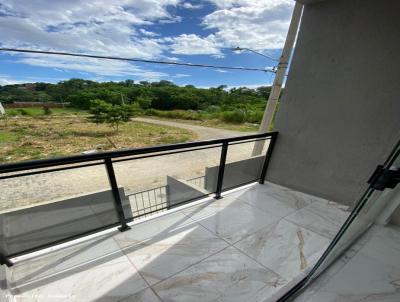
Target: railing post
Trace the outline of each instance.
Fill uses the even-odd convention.
[[[116,178],[111,158],[105,158],[105,160],[104,160],[110,185],[111,186],[114,199],[114,205],[119,219],[122,227],[117,228],[122,232],[127,230],[131,228],[127,225],[127,223],[126,218],[124,214],[121,197],[120,196]]]
[[[220,161],[218,173],[217,184],[216,189],[216,193],[215,198],[218,199],[222,198],[221,196],[223,181],[226,160],[228,147],[228,142],[226,141],[227,142],[223,142],[222,145]]]
[[[271,139],[268,147],[263,165],[261,173],[259,183],[264,185],[266,174],[268,167],[272,154],[274,148],[278,133],[276,132],[274,133],[272,133]]]
[[[13,263],[6,257],[2,254],[0,252],[0,265],[7,265],[5,266],[9,267],[13,266]]]

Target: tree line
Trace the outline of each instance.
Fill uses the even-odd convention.
[[[252,89],[245,87],[227,89],[225,85],[208,88],[198,88],[192,85],[179,86],[169,81],[163,80],[154,82],[142,81],[135,83],[132,79],[119,82],[99,82],[75,78],[54,84],[47,83],[19,84],[0,86],[0,102],[4,103],[21,102],[46,102],[69,103],[69,106],[89,111],[93,100],[101,100],[111,104],[127,104],[132,105],[139,111],[147,111],[156,115],[161,111],[183,110],[195,113],[216,114],[230,116],[239,121],[259,122],[271,89],[269,86]]]

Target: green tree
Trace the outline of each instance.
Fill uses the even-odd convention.
[[[134,116],[134,110],[135,110],[134,106],[125,104],[111,104],[99,99],[91,100],[90,113],[92,114],[89,118],[89,120],[95,123],[107,123],[112,127],[115,132],[118,132],[120,124],[127,122]]]
[[[145,109],[149,109],[151,107],[152,103],[152,99],[150,97],[146,96],[139,96],[137,99],[137,103],[139,104],[140,108]]]

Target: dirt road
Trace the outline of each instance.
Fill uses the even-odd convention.
[[[144,118],[140,117],[138,118],[134,118],[133,120],[141,122],[150,123],[160,125],[171,126],[181,128],[192,131],[198,135],[197,140],[206,140],[236,136],[244,135],[249,134],[249,135],[253,133],[248,132],[245,133],[243,132],[223,129],[207,127],[176,122],[172,121],[160,120],[149,118]]]
[[[2,180],[0,184],[0,211],[31,205],[35,203],[49,202],[55,199],[62,199],[79,194],[84,194],[109,188],[108,179],[104,165],[88,167],[28,176]],[[221,147],[199,150],[169,155],[146,158],[115,163],[114,167],[118,183],[129,193],[136,192],[160,186],[166,185],[166,176],[169,175],[184,179],[189,179],[204,175],[205,168],[219,165]],[[143,118],[136,118],[137,121],[153,123],[162,125],[180,127],[194,131],[198,136],[198,140],[211,139],[241,135],[245,133],[219,129],[211,128],[168,121]],[[251,157],[254,142],[230,146],[228,150],[227,162],[235,161]]]

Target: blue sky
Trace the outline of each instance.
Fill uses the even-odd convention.
[[[274,61],[247,52],[235,53],[229,49],[237,46],[255,49],[273,57],[279,57],[287,31],[294,3],[294,0],[209,0],[205,1],[183,0],[93,0],[89,1],[73,0],[32,0],[28,1],[12,0],[2,0],[0,4],[0,47],[9,47],[71,52],[196,63],[263,68],[274,67]],[[22,54],[0,53],[0,85],[25,82],[56,82],[74,77],[102,81],[118,81],[127,79],[155,81],[160,80],[169,80],[179,85],[191,84],[202,87],[208,87],[221,85],[254,87],[272,83],[273,74],[261,72],[231,71],[210,69],[133,63],[93,59],[61,57],[32,54]]]

